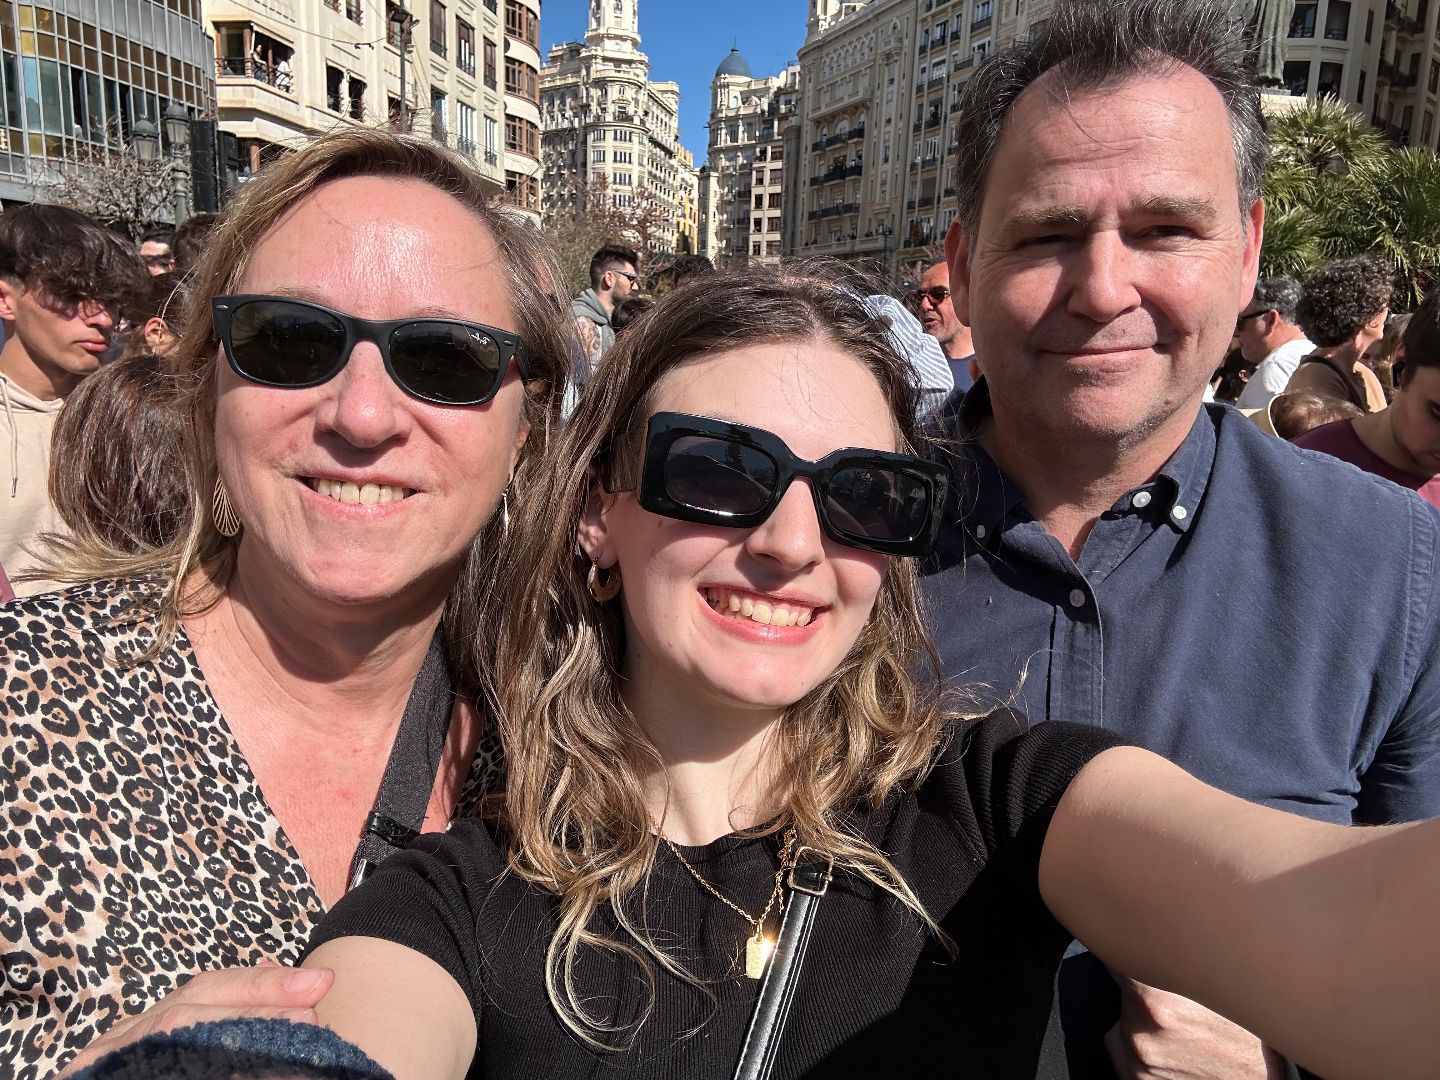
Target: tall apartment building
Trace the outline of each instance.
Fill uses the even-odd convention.
[[[1435,122],[1440,111],[1440,5],[1424,0],[1308,0],[1296,4],[1288,35],[1284,81],[1286,90],[1297,96],[1333,96],[1353,106],[1395,142],[1435,149],[1440,146],[1440,126]]]
[[[802,254],[827,255],[865,263],[890,275],[911,276],[930,258],[955,214],[953,167],[958,135],[954,122],[963,88],[977,64],[1040,25],[1051,5],[1050,0],[869,0],[864,3],[811,0],[807,40],[800,50],[804,199],[795,250]]]
[[[682,146],[677,151],[678,189],[675,249],[676,254],[694,254],[698,249],[700,209],[700,196],[699,179],[692,152]]]
[[[640,198],[654,203],[659,217],[678,222],[687,187],[683,180],[678,118],[679,88],[674,82],[650,82],[648,57],[639,49],[638,0],[599,0],[591,6],[586,40],[553,46],[541,71],[542,152],[544,165],[541,192],[542,213],[571,204],[581,182],[592,183],[602,177],[616,206],[634,206]],[[660,254],[673,253],[675,236],[663,239]]]
[[[35,184],[58,162],[87,160],[104,148],[132,144],[139,133],[164,137],[165,118],[205,116],[213,106],[215,85],[199,0],[42,0],[30,4],[0,0],[0,58],[3,62],[0,97],[5,123],[0,129],[0,200],[28,203],[36,198]]]
[[[400,130],[425,133],[471,156],[499,190],[508,189],[517,206],[538,216],[538,86],[539,0],[430,0],[413,10],[393,0],[317,0],[207,0],[205,18],[213,38],[220,129],[238,139],[240,181],[286,148],[347,123],[390,125]]]
[[[701,191],[701,217],[705,223],[703,252],[721,267],[736,268],[752,264],[775,264],[785,253],[784,230],[787,186],[793,185],[795,175],[786,152],[786,127],[797,122],[800,70],[798,63],[787,66],[779,75],[756,78],[738,49],[733,48],[717,69],[712,81],[706,182]]]

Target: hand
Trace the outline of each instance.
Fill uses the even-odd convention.
[[[168,1031],[207,1021],[245,1017],[284,1019],[302,1023],[317,1023],[315,1006],[334,983],[334,973],[328,969],[292,968],[268,965],[255,968],[233,968],[202,972],[140,1014],[122,1020],[88,1045],[54,1080],[63,1080],[112,1052],[153,1033]]]
[[[1120,1080],[1284,1080],[1284,1061],[1249,1032],[1188,999],[1133,981],[1113,972],[1121,990],[1121,1015],[1119,1023],[1106,1034],[1106,1048]]]

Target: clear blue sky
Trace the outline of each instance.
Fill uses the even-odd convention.
[[[680,118],[682,143],[695,155],[697,168],[706,157],[710,83],[718,66],[733,45],[737,45],[757,77],[774,75],[793,59],[804,40],[808,9],[807,0],[721,0],[717,3],[698,0],[639,0],[639,27],[641,47],[650,60],[652,81],[677,81],[681,91]],[[587,25],[589,0],[543,0],[541,24],[542,62],[553,43],[583,39]]]

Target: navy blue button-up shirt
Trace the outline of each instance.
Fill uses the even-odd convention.
[[[989,701],[1014,700],[1035,721],[1054,719],[1096,724],[1167,757],[1203,780],[1247,799],[1332,822],[1388,822],[1440,816],[1440,581],[1440,515],[1415,494],[1330,457],[1304,451],[1258,431],[1242,414],[1223,406],[1205,406],[1184,443],[1152,482],[1126,493],[1097,521],[1077,560],[1028,513],[1018,488],[970,436],[990,413],[984,380],[966,397],[957,419],[962,445],[952,460],[958,498],[923,585],[930,622],[946,676],[954,685],[977,686]]]

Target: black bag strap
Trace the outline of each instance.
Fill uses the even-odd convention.
[[[409,696],[374,805],[362,833],[352,863],[349,888],[355,888],[379,862],[419,835],[437,774],[452,713],[454,698],[440,632],[436,631]]]
[[[787,904],[776,945],[763,981],[750,1026],[743,1044],[734,1080],[767,1080],[772,1070],[804,959],[819,902],[827,891],[833,875],[833,860],[803,845],[797,852],[789,874]]]

